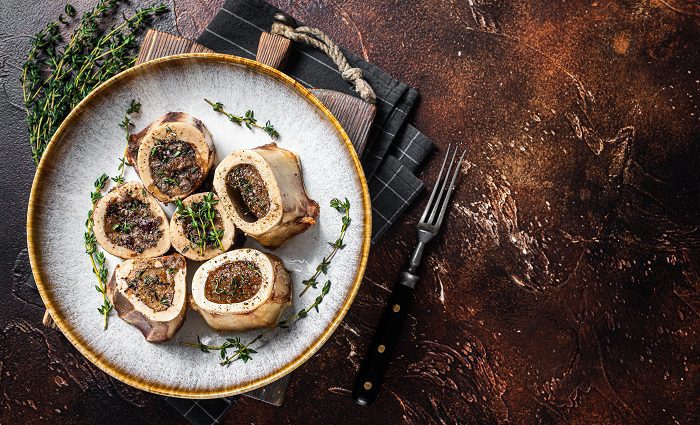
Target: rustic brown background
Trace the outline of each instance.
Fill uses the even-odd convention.
[[[699,423],[700,229],[700,109],[700,3],[682,0],[549,2],[456,0],[402,1],[298,1],[272,1],[308,24],[320,27],[340,42],[420,90],[423,99],[414,121],[442,148],[449,142],[464,142],[470,157],[443,234],[430,251],[413,310],[385,386],[375,406],[358,408],[348,396],[356,370],[391,284],[412,248],[418,205],[374,247],[363,288],[341,327],[318,354],[296,372],[283,407],[277,408],[244,398],[226,417],[225,423],[567,423]],[[30,36],[61,11],[64,3],[23,0],[0,4],[0,74],[3,129],[0,175],[3,208],[0,276],[4,277],[0,302],[0,423],[185,423],[159,397],[134,390],[110,378],[83,359],[61,335],[40,325],[43,308],[31,280],[23,228],[33,169],[27,144],[17,79]],[[202,31],[223,0],[178,0],[158,27],[191,38]],[[438,166],[434,160],[421,176],[430,183],[435,178]],[[93,1],[76,1],[81,11]]]

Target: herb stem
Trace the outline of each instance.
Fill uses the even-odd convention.
[[[102,190],[105,188],[108,178],[107,174],[102,174],[94,183],[94,190],[91,194],[91,208],[88,213],[88,217],[86,221],[86,230],[84,236],[85,251],[89,255],[93,272],[97,278],[99,284],[94,287],[102,295],[102,306],[98,308],[98,311],[103,317],[104,324],[103,329],[107,330],[108,316],[114,308],[107,296],[107,277],[108,271],[105,265],[105,255],[97,249],[97,243],[94,231],[94,221],[93,214],[96,203],[102,198]]]
[[[217,244],[222,252],[225,252],[225,250],[222,243],[217,231],[216,232],[216,228],[213,217],[210,216],[209,219],[210,226],[214,229],[212,233],[213,233]]]
[[[133,98],[125,112],[123,121],[118,125],[125,130],[125,134],[126,144],[124,152],[122,156],[119,160],[118,170],[119,174],[111,179],[118,185],[125,183],[124,175],[126,166],[131,166],[126,159],[130,134],[130,129],[133,125],[131,122],[130,115],[134,113],[140,113],[141,103],[134,99]]]
[[[98,279],[98,283],[100,291],[103,295],[103,303],[107,303],[110,301],[106,297],[106,283],[101,279],[100,275],[95,259],[94,255],[91,254],[90,257],[93,272]],[[102,313],[103,317],[103,329],[106,330],[107,328],[108,320],[107,322],[108,313]],[[92,232],[92,227],[87,231]]]
[[[310,287],[316,288],[317,280],[321,273],[327,274],[328,267],[338,251],[344,248],[345,246],[343,242],[347,229],[351,222],[349,214],[350,208],[350,204],[346,197],[345,202],[342,202],[335,197],[331,202],[331,207],[344,214],[342,221],[343,224],[338,239],[334,242],[329,242],[327,243],[333,247],[330,254],[322,259],[322,262],[317,267],[313,276],[303,282],[305,287],[300,294],[299,297],[303,296],[307,292]]]
[[[223,103],[219,102],[213,102],[205,98],[205,102],[212,106],[213,110],[223,114],[233,123],[240,125],[244,125],[251,130],[255,127],[260,129],[267,133],[271,138],[275,139],[279,138],[279,134],[268,120],[265,125],[260,125],[254,115],[254,111],[249,110],[242,116],[238,116],[225,111]]]
[[[200,343],[182,342],[180,342],[180,345],[198,348],[202,345]],[[215,350],[219,350],[226,347],[225,346],[225,345],[218,346],[214,346],[204,345],[207,349]]]

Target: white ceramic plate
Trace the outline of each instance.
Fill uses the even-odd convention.
[[[356,154],[338,123],[313,95],[284,74],[253,61],[225,55],[209,54],[189,54],[146,62],[115,77],[90,94],[66,119],[47,149],[34,180],[28,214],[28,243],[33,271],[43,300],[59,327],[80,352],[110,375],[140,389],[171,396],[203,398],[231,395],[257,388],[283,376],[304,362],[325,342],[348,310],[362,278],[369,248],[370,208],[366,185]],[[236,126],[204,102],[203,98],[224,102],[228,111],[242,114],[250,108],[261,122],[270,121],[280,133],[279,146],[299,153],[308,194],[322,206],[318,224],[273,252],[282,258],[293,279],[293,306],[285,316],[311,304],[321,288],[299,297],[303,280],[311,276],[340,230],[340,214],[328,206],[333,197],[350,199],[352,223],[346,235],[346,248],[337,254],[327,276],[333,284],[318,313],[313,312],[289,330],[276,330],[263,340],[252,361],[220,367],[217,353],[207,354],[178,342],[196,340],[198,334],[205,343],[218,344],[234,334],[245,341],[258,333],[216,333],[194,312],[189,310],[183,326],[171,342],[156,344],[146,342],[138,330],[111,314],[108,330],[104,330],[97,309],[101,301],[83,244],[84,226],[94,180],[104,172],[114,176],[125,146],[124,130],[118,126],[131,99],[139,99],[143,105],[140,114],[133,116],[135,132],[168,111],[185,111],[202,120],[212,134],[220,160],[232,150],[255,147],[272,141],[266,133]],[[120,260],[108,255],[110,274]],[[130,167],[126,174],[127,180],[139,180]],[[189,276],[198,263],[189,262]]]

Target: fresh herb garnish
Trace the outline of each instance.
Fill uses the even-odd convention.
[[[195,347],[200,349],[203,353],[208,353],[212,350],[219,351],[219,355],[222,360],[222,366],[225,360],[229,357],[227,351],[228,349],[233,348],[236,350],[232,355],[241,360],[245,363],[252,358],[251,354],[257,353],[257,351],[249,347],[250,343],[244,345],[241,341],[239,337],[233,338],[228,338],[221,346],[212,346],[202,343],[200,337],[197,335],[197,343],[181,343],[182,345]],[[258,341],[255,338],[253,342]]]
[[[119,174],[111,179],[117,184],[123,184],[125,180],[124,178],[125,166],[131,166],[126,159],[126,153],[128,149],[128,145],[130,136],[130,129],[133,125],[130,116],[131,114],[140,113],[141,107],[141,103],[134,99],[133,98],[125,112],[123,121],[118,125],[125,130],[125,137],[127,144],[123,156],[119,160],[118,170]]]
[[[126,138],[128,143],[129,129],[133,124],[131,123],[130,114],[140,113],[141,107],[141,103],[135,99],[131,99],[130,103],[125,112],[124,118],[123,119],[119,126],[126,130]]]
[[[218,213],[215,207],[219,201],[211,191],[203,196],[201,202],[193,202],[189,205],[185,206],[181,199],[175,199],[176,212],[181,218],[189,220],[190,230],[186,236],[202,256],[208,245],[219,246],[221,252],[225,251],[221,240],[225,231],[216,227],[215,222]],[[187,232],[187,226],[185,228]]]
[[[70,4],[67,3],[64,8],[64,12],[70,17],[75,17],[77,12],[75,8]]]
[[[219,351],[220,365],[224,366],[228,366],[237,360],[242,360],[244,363],[253,358],[251,354],[258,353],[250,347],[268,334],[277,328],[288,329],[299,320],[306,318],[312,310],[319,312],[319,307],[323,301],[324,297],[328,294],[331,288],[331,280],[326,280],[319,294],[309,306],[300,310],[289,318],[281,321],[273,328],[269,328],[257,335],[246,343],[241,342],[240,338],[228,339],[223,344],[218,346],[205,344],[201,341],[200,336],[197,336],[197,343],[181,342],[180,345],[194,347],[199,349],[205,353],[209,353],[210,350]],[[331,202],[331,207],[344,214],[342,220],[342,229],[339,237],[335,242],[331,244],[334,248],[331,254],[324,259],[326,273],[331,261],[337,250],[344,248],[343,240],[345,233],[351,221],[349,215],[350,204],[346,197],[344,202],[334,198]],[[313,279],[317,279],[321,272],[317,266],[317,271]],[[316,284],[307,284],[304,292],[310,287],[316,288]],[[232,354],[228,355],[228,350],[232,348],[235,350]]]
[[[115,182],[118,185],[123,184],[125,181],[124,174],[125,170],[125,166],[131,166],[131,164],[126,160],[126,156],[125,155],[120,158],[119,159],[118,172],[117,176],[112,177],[111,180]]]
[[[84,241],[85,251],[90,257],[93,272],[98,279],[98,283],[94,288],[102,295],[103,303],[97,310],[104,318],[104,329],[107,329],[107,323],[109,315],[113,309],[112,303],[108,300],[106,292],[108,270],[105,265],[105,254],[97,250],[97,243],[94,231],[93,211],[96,203],[102,198],[102,192],[109,178],[107,174],[102,174],[94,183],[94,190],[91,194],[92,207],[88,213],[88,217],[86,221],[86,230],[84,234]]]
[[[129,17],[123,15],[119,24],[109,27],[108,21],[119,15],[115,13],[126,0],[100,0],[94,8],[84,13],[76,24],[69,41],[65,43],[60,30],[61,23],[69,23],[61,16],[58,21],[51,22],[42,30],[34,35],[26,61],[23,65],[20,79],[27,116],[26,120],[29,130],[29,137],[34,163],[38,164],[47,145],[60,124],[72,109],[95,87],[123,70],[132,66],[136,59],[137,37],[154,17],[168,10],[164,4],[138,9]],[[74,6],[66,5],[64,11],[71,19],[77,14]]]
[[[279,137],[279,133],[275,129],[273,125],[268,121],[263,125],[259,124],[254,115],[254,111],[250,110],[246,111],[243,116],[238,116],[225,111],[223,103],[219,102],[213,102],[207,99],[203,99],[210,105],[211,105],[214,111],[222,113],[233,123],[240,125],[245,125],[248,129],[253,130],[253,127],[261,129],[268,134],[271,138],[275,139]]]
[[[117,231],[121,233],[130,233],[131,229],[133,228],[133,224],[125,222],[121,222],[123,223],[117,223],[112,226],[112,230]]]
[[[342,227],[338,238],[333,242],[327,242],[333,248],[329,255],[325,256],[317,267],[314,275],[308,279],[302,282],[305,286],[304,290],[300,293],[300,297],[311,287],[316,288],[318,283],[318,279],[321,273],[326,275],[332,260],[338,251],[343,249],[345,245],[343,241],[346,232],[351,222],[351,220],[349,216],[350,204],[347,198],[343,202],[336,198],[335,198],[330,201],[330,206],[339,212],[344,214],[342,218]]]
[[[173,186],[177,186],[179,183],[178,179],[176,178],[169,177],[165,177],[162,179],[165,184]]]

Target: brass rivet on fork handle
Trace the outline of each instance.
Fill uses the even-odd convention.
[[[444,218],[454,187],[456,179],[460,172],[465,152],[457,159],[457,147],[453,151],[449,145],[440,172],[425,209],[417,225],[417,235],[418,242],[411,256],[408,268],[401,274],[399,280],[394,287],[371,342],[366,356],[361,365],[353,390],[353,397],[359,405],[368,405],[374,401],[378,393],[394,348],[396,346],[409,303],[412,301],[414,288],[419,278],[416,274],[421,262],[426,244],[438,233]]]

